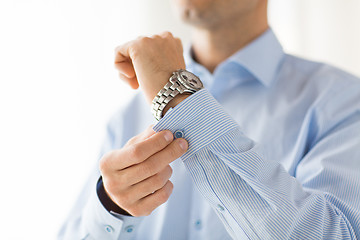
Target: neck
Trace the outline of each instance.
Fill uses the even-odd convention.
[[[244,47],[265,32],[269,28],[266,14],[263,18],[256,16],[248,16],[233,22],[227,24],[223,24],[218,28],[199,28],[193,29],[193,33],[192,48],[195,60],[206,68],[212,73],[218,65],[236,52]],[[250,23],[257,23],[255,24],[248,24]]]

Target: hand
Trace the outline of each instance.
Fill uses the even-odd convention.
[[[173,72],[179,69],[185,69],[185,64],[183,56],[183,47],[180,39],[173,37],[171,33],[166,32],[159,35],[155,35],[151,37],[141,37],[117,47],[115,51],[115,66],[119,71],[120,78],[129,84],[134,89],[136,89],[140,86],[148,102],[151,103],[153,99],[157,94],[165,85]]]
[[[173,140],[173,136],[171,132],[167,130],[156,133],[150,127],[141,134],[129,140],[125,146],[121,149],[112,151],[104,155],[100,162],[100,169],[103,180],[104,187],[106,192],[113,202],[133,216],[147,216],[155,209],[162,204],[166,202],[172,193],[173,185],[169,179],[172,173],[172,168],[168,165],[185,153],[188,147],[186,140],[180,138]]]

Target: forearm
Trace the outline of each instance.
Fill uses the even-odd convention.
[[[252,149],[244,152],[231,153],[222,151],[225,143],[228,150],[232,148],[236,142],[220,138],[212,145],[210,150],[202,150],[184,162],[194,180],[195,184],[221,216],[227,220],[223,224],[228,224],[235,234],[236,239],[242,237],[236,234],[244,231],[249,239],[297,239],[301,238],[316,239],[330,239],[334,236],[339,239],[356,238],[352,227],[345,214],[335,205],[339,199],[333,195],[313,189],[304,189],[297,179],[289,175],[279,163],[265,160]],[[229,133],[235,135],[237,133]]]
[[[278,239],[309,235],[309,237],[327,237],[336,236],[350,238],[355,236],[353,231],[354,217],[358,212],[352,213],[352,222],[348,221],[349,210],[354,210],[346,202],[339,204],[340,200],[335,196],[315,187],[311,188],[304,188],[301,183],[287,172],[279,162],[279,159],[267,159],[258,145],[241,133],[240,128],[236,122],[229,117],[209,94],[203,91],[198,93],[195,98],[184,101],[170,112],[155,126],[155,130],[168,129],[174,131],[182,129],[189,143],[189,150],[182,158],[197,187],[202,194],[217,211],[220,217],[232,236],[236,238],[244,237],[243,232],[251,239]],[[318,181],[325,181],[320,176]]]

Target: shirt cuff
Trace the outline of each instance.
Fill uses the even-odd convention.
[[[185,99],[164,116],[153,128],[156,132],[164,130],[169,130],[173,132],[176,138],[178,137],[182,137],[188,141],[189,145],[188,151],[182,156],[183,162],[199,150],[228,132],[236,128],[239,125],[224,111],[222,107],[206,89],[202,89]],[[214,119],[218,119],[218,121],[214,121]]]

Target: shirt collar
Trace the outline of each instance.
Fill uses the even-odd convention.
[[[283,49],[280,43],[273,32],[270,28],[256,39],[246,46],[235,53],[222,63],[218,66],[226,64],[231,62],[239,64],[252,74],[255,78],[261,82],[266,86],[270,86],[274,78],[282,59],[284,55]],[[185,58],[187,65],[190,69],[200,69],[204,67],[197,63],[191,56],[191,46],[189,46],[185,53]]]

